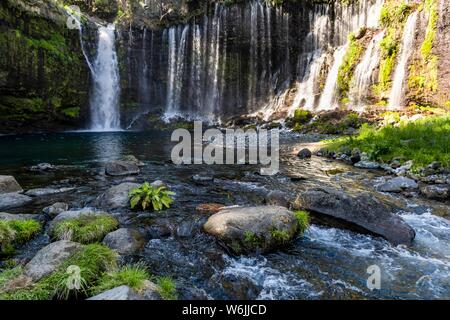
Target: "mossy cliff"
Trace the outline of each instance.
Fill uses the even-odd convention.
[[[41,1],[27,0],[5,0],[0,3],[0,132],[4,133],[24,131],[55,130],[80,127],[87,115],[90,75],[80,48],[79,32],[66,27],[67,16],[62,8],[50,0]]]

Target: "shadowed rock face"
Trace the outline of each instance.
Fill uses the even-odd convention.
[[[22,192],[23,190],[13,176],[10,176],[0,175],[0,193]]]
[[[374,234],[381,236],[396,245],[401,244],[410,245],[415,237],[415,231],[398,216],[394,214],[392,209],[370,194],[366,192],[361,192],[355,195],[351,195],[341,190],[326,188],[315,188],[299,194],[295,202],[295,206],[317,213],[342,220],[349,223],[354,224]]]
[[[293,212],[279,206],[259,206],[255,207],[234,207],[226,208],[222,210],[210,217],[204,226],[204,230],[215,237],[236,253],[244,251],[261,251],[266,252],[288,243],[295,236],[298,227],[296,218]]]

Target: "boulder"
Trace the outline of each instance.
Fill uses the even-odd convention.
[[[296,234],[298,227],[298,223],[294,213],[281,206],[258,206],[256,207],[231,207],[225,208],[210,217],[204,225],[204,231],[216,237],[222,243],[236,253],[257,251],[266,252],[288,243]]]
[[[60,221],[79,218],[80,216],[93,215],[98,215],[109,214],[106,212],[102,211],[98,211],[94,209],[90,208],[82,208],[84,209],[67,211],[62,212],[55,217],[52,221],[51,224],[53,224]]]
[[[74,190],[76,188],[34,188],[36,189],[31,189],[25,192],[26,195],[33,197],[37,197],[62,193]]]
[[[89,298],[86,300],[143,300],[143,297],[135,292],[133,289],[128,286],[124,285],[121,286],[108,290],[97,295]]]
[[[117,230],[107,234],[104,239],[102,243],[110,248],[117,251],[121,255],[129,255],[134,254],[140,250],[145,246],[145,241],[142,235],[136,230],[125,228],[121,228]]]
[[[224,205],[215,203],[208,203],[204,204],[201,204],[196,207],[196,211],[202,214],[214,214],[218,212],[225,207]]]
[[[377,190],[383,192],[400,192],[404,190],[409,190],[418,189],[418,185],[415,181],[415,180],[405,177],[395,177],[378,186],[377,185]]]
[[[82,248],[81,244],[65,240],[54,242],[39,250],[37,254],[33,257],[31,261],[26,264],[24,268],[24,274],[29,277],[33,279],[33,281],[38,281],[44,277],[47,276],[57,270],[64,262],[67,259]]]
[[[303,148],[305,149],[301,149],[297,154],[297,158],[298,157],[301,159],[311,158],[312,156],[312,152],[307,148]]]
[[[106,208],[111,209],[124,208],[129,206],[129,193],[134,189],[140,187],[140,184],[127,182],[112,187],[99,197],[98,202],[100,206]]]
[[[36,220],[40,220],[41,217],[37,214],[13,214],[2,212],[0,212],[0,220],[10,221],[19,220],[28,220],[32,219]]]
[[[0,210],[2,210],[19,207],[23,206],[31,202],[32,198],[28,196],[17,193],[6,193],[0,195]]]
[[[145,165],[142,161],[138,160],[134,155],[126,155],[121,159],[124,161],[131,163],[133,163],[140,167]]]
[[[0,175],[0,194],[9,193],[20,192],[24,191],[23,190],[19,184],[13,176],[10,176]]]
[[[162,300],[162,299],[159,293],[159,287],[154,283],[148,280],[144,280],[143,287],[141,291],[141,293],[144,299],[147,300]]]
[[[393,210],[370,193],[361,191],[354,194],[349,194],[342,190],[334,189],[326,187],[311,189],[303,193],[299,194],[295,202],[295,207],[303,209],[355,225],[371,233],[381,236],[396,245],[401,244],[410,245],[415,237],[415,232],[402,218],[392,212]]]
[[[137,164],[130,162],[126,161],[116,160],[117,161],[112,161],[107,163],[105,167],[105,173],[108,175],[113,176],[117,176],[134,175],[139,174],[140,170]]]
[[[273,190],[268,193],[265,198],[265,203],[268,205],[273,205],[280,206],[288,208],[289,206],[289,202],[286,197],[286,195],[282,192],[278,190]]]
[[[56,167],[55,166],[48,163],[40,163],[40,164],[33,166],[30,169],[30,171],[39,172],[48,171],[52,171],[56,169]]]
[[[67,203],[61,202],[57,202],[53,204],[53,205],[45,207],[42,211],[50,217],[53,218],[59,214],[63,212],[68,210],[69,207]]]
[[[450,198],[450,184],[438,184],[434,185],[429,185],[421,188],[420,191],[424,196],[430,199],[441,200],[449,200]]]
[[[354,164],[355,167],[365,169],[376,169],[380,168],[380,164],[376,162],[364,160],[362,160]]]

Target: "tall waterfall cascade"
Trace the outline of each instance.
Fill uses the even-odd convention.
[[[408,18],[404,28],[403,38],[400,50],[400,58],[397,65],[395,69],[391,91],[389,97],[389,103],[388,108],[392,110],[392,109],[396,109],[401,108],[402,104],[402,100],[404,95],[404,87],[405,77],[407,73],[407,64],[410,57],[413,51],[416,23],[417,25],[418,11],[411,13]]]

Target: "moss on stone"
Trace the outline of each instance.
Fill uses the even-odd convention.
[[[14,252],[14,246],[25,243],[41,231],[42,227],[40,223],[34,220],[30,219],[28,220],[12,220],[8,221],[0,220],[0,254],[10,254]]]

